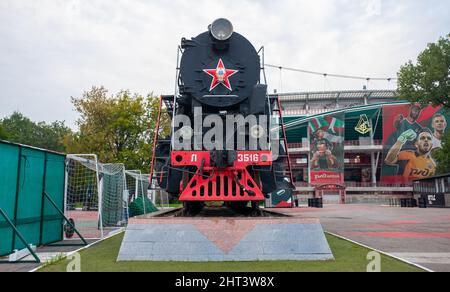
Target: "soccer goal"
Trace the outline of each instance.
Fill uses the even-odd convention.
[[[97,156],[93,154],[69,154],[66,159],[65,206],[65,213],[68,218],[72,220],[76,227],[83,237],[95,239],[104,237],[111,231],[125,224],[128,219],[128,207],[126,198],[124,198],[125,188],[125,168],[123,164],[105,164],[99,163]],[[67,239],[76,238],[76,234],[73,234],[72,230],[66,230],[65,235]]]
[[[128,201],[125,195],[126,193],[125,169],[124,164],[100,164],[99,170],[100,172],[100,184],[102,192],[101,194],[102,202],[102,210],[101,214],[102,222],[104,227],[112,227],[112,228],[125,225],[128,219]]]
[[[126,182],[128,198],[131,216],[135,216],[140,215],[151,213],[157,211],[155,204],[156,198],[154,192],[150,190],[149,185],[149,174],[142,174],[140,170],[126,170]]]

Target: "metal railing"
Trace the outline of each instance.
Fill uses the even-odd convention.
[[[344,183],[346,187],[352,187],[369,188],[367,187],[374,188],[411,188],[413,184],[411,183],[404,183],[392,184],[384,183],[376,182],[378,183],[362,182],[346,182]],[[307,182],[295,182],[295,186],[298,187],[315,187],[318,185],[311,184]]]
[[[367,182],[345,182],[345,185],[348,187],[372,187],[381,188],[379,187],[388,188],[410,188],[412,187],[412,183],[395,183],[397,184],[382,183],[378,182],[374,184],[375,183]]]
[[[289,149],[302,148],[309,148],[309,143],[288,143],[288,147]]]
[[[450,193],[450,183],[444,183],[444,185],[442,185],[439,181],[436,185],[436,182],[432,182],[426,183],[423,182],[419,183],[415,183],[414,186],[414,191],[420,193],[425,193],[423,194],[430,193],[428,194],[445,193]]]
[[[302,115],[306,116],[320,114],[328,112],[335,109],[327,109],[323,108],[325,109],[307,109],[309,110],[303,109],[284,109],[283,111],[283,115],[289,116]]]
[[[344,143],[345,146],[378,146],[382,145],[382,140],[373,140],[373,144],[370,143],[370,141],[358,140],[345,140]],[[288,148],[291,149],[308,148],[310,147],[310,143],[288,143]]]
[[[378,146],[382,145],[382,140],[373,140],[373,145],[370,140],[366,141],[362,140],[345,140],[344,143],[345,146]]]

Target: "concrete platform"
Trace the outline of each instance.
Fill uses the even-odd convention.
[[[156,217],[144,219],[130,219],[118,257],[118,261],[189,261],[193,262],[216,261],[247,261],[270,260],[325,260],[334,259],[318,219],[284,218],[179,218],[175,217],[161,218]]]

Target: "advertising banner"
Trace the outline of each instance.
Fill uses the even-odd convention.
[[[441,147],[441,140],[448,129],[447,124],[450,117],[441,107],[431,107],[433,106],[422,107],[416,103],[409,105],[387,105],[383,106],[383,160],[381,178],[382,183],[396,184],[401,183],[408,183],[415,179],[420,179],[435,175],[436,169],[436,162],[433,157],[433,153]]]
[[[331,114],[315,118],[310,121],[308,129],[310,141],[310,178],[312,184],[344,184],[344,143],[345,121],[345,113],[340,113],[338,114]]]

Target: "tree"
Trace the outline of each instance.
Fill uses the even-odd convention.
[[[438,42],[429,44],[425,50],[419,54],[416,65],[411,61],[402,66],[398,74],[398,85],[397,94],[400,99],[421,103],[423,105],[433,104],[434,106],[443,105],[446,109],[450,110],[450,83],[449,79],[450,69],[450,34],[446,37],[440,38]]]
[[[442,149],[437,150],[435,154],[434,153],[434,157],[438,163],[437,166],[437,174],[444,174],[449,173],[450,169],[450,155],[448,155],[450,152],[450,131],[448,131],[446,135],[444,137],[442,141]]]
[[[111,163],[124,163],[127,169],[138,169],[145,172],[149,171],[153,146],[153,142],[159,105],[159,99],[149,95],[145,97],[138,94],[132,94],[128,91],[122,91],[112,96],[108,96],[108,91],[103,87],[93,87],[90,91],[84,92],[82,98],[71,98],[75,108],[80,114],[78,121],[79,132],[67,135],[64,141],[68,152],[75,153],[94,153],[98,155],[100,161]],[[160,133],[166,136],[170,130],[169,118],[164,114]]]
[[[443,106],[449,113],[450,109],[450,83],[449,79],[450,71],[450,34],[446,37],[440,38],[438,42],[429,44],[425,50],[418,56],[416,66],[410,61],[401,68],[398,74],[398,85],[397,94],[400,99],[421,103],[424,106],[431,104],[435,106]],[[450,131],[447,131],[442,141],[442,149],[437,150],[433,155],[438,163],[437,173],[447,173],[450,168],[450,159],[448,155],[450,148]]]
[[[63,137],[67,135],[71,130],[66,126],[64,122],[57,121],[49,124],[42,122],[36,123],[32,121],[18,112],[14,112],[10,117],[3,119],[2,124],[3,129],[9,141],[37,147],[62,152],[66,151],[62,141]]]
[[[8,136],[4,128],[3,127],[1,121],[0,123],[0,140],[7,140],[8,138]]]

